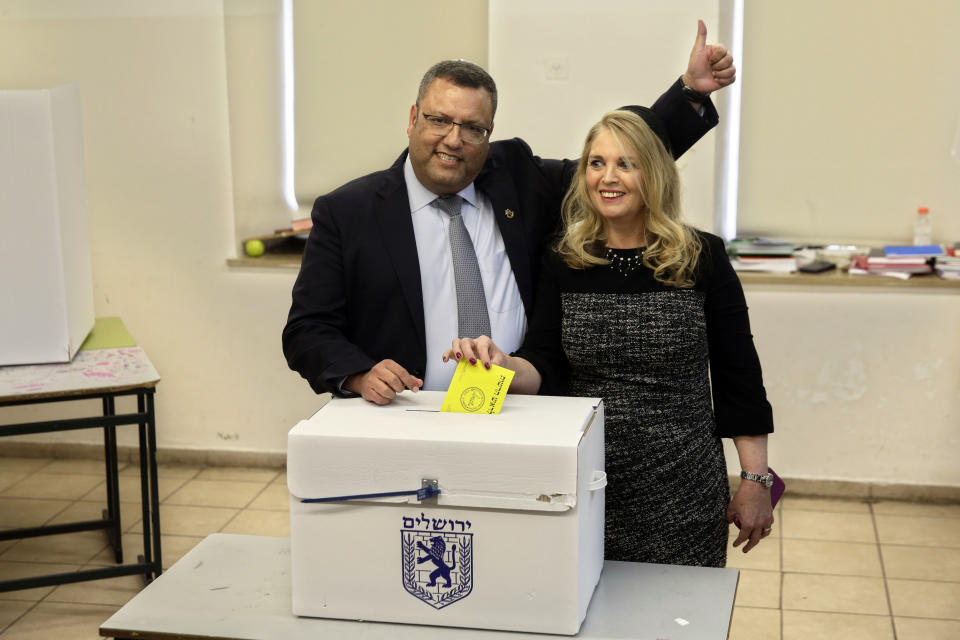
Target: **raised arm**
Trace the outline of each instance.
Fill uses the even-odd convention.
[[[720,121],[716,109],[708,94],[735,82],[736,72],[732,56],[722,44],[706,44],[707,31],[703,22],[698,20],[698,29],[686,71],[652,106],[664,123],[669,133],[673,155],[677,159]]]

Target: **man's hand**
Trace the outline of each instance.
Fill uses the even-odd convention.
[[[359,395],[368,401],[380,405],[386,405],[399,393],[406,389],[417,391],[423,386],[423,380],[415,377],[406,371],[401,365],[390,359],[384,359],[367,372],[350,375],[344,383],[343,387],[348,390]]]
[[[733,57],[722,44],[706,45],[707,30],[703,21],[698,19],[698,32],[690,56],[687,70],[683,75],[683,81],[685,85],[701,93],[708,94],[733,83],[736,78],[736,69],[733,63]]]

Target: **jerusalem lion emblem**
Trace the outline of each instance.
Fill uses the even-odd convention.
[[[401,531],[401,548],[402,580],[404,588],[407,592],[436,609],[440,609],[461,600],[471,593],[473,585],[473,534],[448,531],[406,529]]]

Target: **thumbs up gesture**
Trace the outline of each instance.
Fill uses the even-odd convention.
[[[698,19],[698,32],[690,56],[687,69],[683,76],[683,81],[685,85],[701,93],[708,94],[733,83],[736,78],[736,69],[733,63],[733,57],[723,44],[706,44],[707,29],[703,21]]]

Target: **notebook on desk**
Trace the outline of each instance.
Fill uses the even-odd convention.
[[[884,255],[888,257],[897,256],[902,256],[922,258],[936,257],[945,255],[945,248],[941,245],[886,245],[883,249]]]

